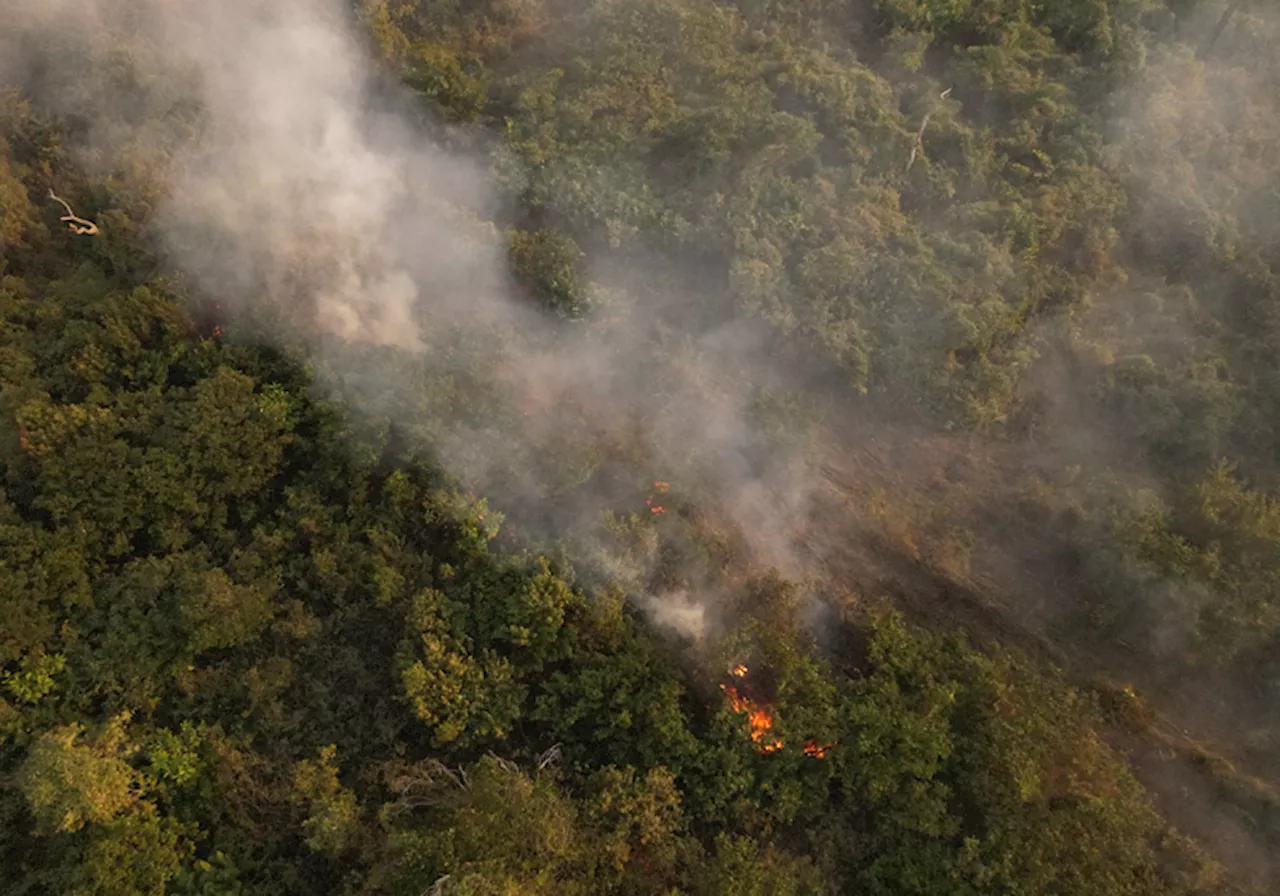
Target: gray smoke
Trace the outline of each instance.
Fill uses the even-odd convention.
[[[733,322],[694,334],[663,331],[658,315],[616,293],[606,318],[583,327],[554,322],[521,297],[511,281],[501,232],[492,222],[500,204],[489,188],[491,157],[446,151],[401,114],[403,103],[381,83],[343,5],[333,0],[134,0],[122,3],[6,0],[0,8],[8,27],[0,47],[0,75],[63,53],[109,69],[127,55],[128,78],[76,77],[43,70],[42,100],[91,121],[80,157],[101,175],[119,173],[130,154],[146,150],[147,165],[163,173],[148,222],[165,255],[203,296],[216,298],[225,310],[275,320],[279,337],[305,332],[325,387],[369,417],[381,413],[432,447],[448,471],[499,506],[519,506],[544,537],[567,539],[576,555],[613,571],[660,623],[697,636],[703,631],[713,576],[677,568],[658,593],[642,593],[659,559],[656,541],[641,530],[675,508],[634,502],[639,526],[614,513],[621,482],[639,488],[648,480],[693,486],[734,525],[748,555],[758,564],[798,570],[793,538],[808,510],[809,480],[782,455],[761,456],[749,414],[757,384],[771,379],[757,331]],[[138,93],[177,110],[194,99],[200,111],[166,132],[140,137],[119,124]],[[603,466],[611,468],[612,489],[596,486]],[[619,552],[610,525],[632,549]]]

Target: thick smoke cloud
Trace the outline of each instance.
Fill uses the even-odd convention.
[[[281,336],[304,334],[327,386],[354,407],[379,411],[429,443],[449,472],[500,507],[520,507],[540,538],[567,538],[578,558],[598,556],[599,517],[631,485],[655,479],[693,484],[735,524],[748,555],[759,564],[799,572],[792,536],[807,511],[810,485],[787,458],[761,451],[747,413],[757,384],[771,379],[759,334],[741,323],[711,327],[698,334],[663,332],[656,314],[620,298],[589,335],[543,315],[512,283],[500,231],[491,222],[500,205],[488,186],[490,159],[446,152],[400,114],[403,104],[381,82],[342,5],[330,0],[229,0],[215,4],[189,0],[135,0],[129,3],[3,3],[11,44],[0,56],[13,61],[57,48],[108,60],[119,47],[137,48],[130,61],[151,90],[200,105],[195,134],[152,138],[173,147],[160,200],[150,222],[165,255],[201,295],[215,299],[232,317],[247,312],[277,321]],[[616,555],[608,561],[660,623],[697,636],[703,629],[711,580],[675,573],[672,595],[640,593],[657,557],[652,539],[620,567]],[[103,116],[91,125],[87,160],[111,168],[128,137],[111,129],[131,97],[125,89],[91,100]],[[85,110],[77,85],[46,78],[44,101]]]

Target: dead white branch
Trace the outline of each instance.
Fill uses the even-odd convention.
[[[923,150],[923,137],[930,119],[935,111],[931,109],[924,115],[913,145],[908,162],[903,174],[909,172],[917,158],[919,152]],[[939,95],[939,99],[944,99],[951,93],[953,88],[948,88]]]
[[[562,753],[561,745],[557,743],[540,755],[537,762],[537,769],[542,770],[559,761],[561,757]]]
[[[78,235],[96,235],[100,233],[98,226],[94,222],[78,217],[67,202],[59,197],[50,189],[49,194],[51,198],[61,204],[68,214],[59,219],[67,223],[71,231]]]

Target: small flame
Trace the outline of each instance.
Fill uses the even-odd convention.
[[[746,665],[740,663],[732,667],[731,673],[734,677],[743,678],[748,674],[749,670]]]
[[[827,750],[834,744],[819,745],[815,740],[809,740],[804,743],[803,749],[806,755],[815,758],[825,758]]]
[[[660,504],[654,503],[657,499],[653,494],[644,502],[650,509],[651,514],[659,515],[665,513],[665,508]],[[660,494],[669,492],[670,483],[662,480],[655,480],[653,484],[656,491]]]

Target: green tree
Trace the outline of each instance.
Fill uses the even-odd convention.
[[[78,723],[47,730],[35,740],[20,770],[19,785],[40,828],[48,833],[76,831],[91,823],[104,824],[142,807],[140,777],[124,758],[130,749],[125,732],[128,715],[114,718],[88,742],[80,742],[86,730]]]

